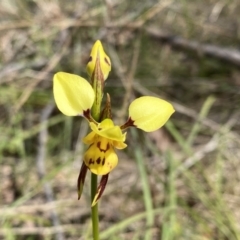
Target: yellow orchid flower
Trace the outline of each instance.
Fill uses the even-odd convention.
[[[96,126],[94,123],[90,123],[90,127],[93,131],[87,135],[83,140],[84,143],[90,145],[84,156],[84,161],[87,166],[94,174],[99,175],[105,175],[114,169],[118,162],[118,158],[114,150],[114,147],[118,149],[123,149],[127,146],[124,142],[126,138],[126,133],[123,134],[119,126],[114,126],[114,125],[111,119],[105,119]]]
[[[55,73],[53,83],[53,91],[56,104],[60,111],[67,116],[82,116],[86,118],[92,131],[83,139],[84,143],[89,146],[84,155],[83,161],[78,180],[78,197],[80,198],[88,168],[93,173],[97,175],[103,175],[99,185],[97,193],[92,204],[94,206],[102,194],[107,182],[109,172],[115,168],[118,162],[118,158],[114,149],[123,149],[127,147],[125,143],[126,137],[126,129],[129,127],[135,127],[147,132],[155,131],[164,125],[175,110],[170,103],[162,99],[150,96],[144,96],[136,99],[130,104],[128,112],[129,114],[128,120],[121,126],[115,126],[111,118],[110,96],[108,97],[106,107],[102,112],[102,116],[99,122],[91,116],[94,112],[93,107],[100,102],[103,94],[104,83],[111,69],[111,63],[109,58],[104,51],[100,41],[98,41],[94,44],[87,67],[87,72],[92,82],[92,85],[85,79],[76,75],[62,72]]]
[[[105,164],[108,164],[107,160],[104,164],[101,159],[101,165],[96,162],[98,158],[102,159],[113,152],[113,148],[123,149],[127,146],[124,142],[127,134],[123,134],[122,131],[129,127],[136,127],[147,132],[155,131],[165,124],[174,111],[172,105],[166,101],[155,97],[145,96],[136,99],[129,105],[129,117],[127,122],[121,126],[114,126],[112,120],[108,119],[103,120],[101,123],[97,123],[91,118],[90,111],[94,101],[94,93],[92,88],[88,81],[76,75],[60,72],[54,75],[54,97],[59,110],[64,114],[68,116],[82,116],[89,120],[90,127],[93,131],[83,139],[83,143],[90,145],[90,146],[85,155],[84,159],[85,163],[93,173],[100,175],[104,175],[111,171],[117,164],[117,158],[114,154],[110,155],[115,163],[108,165],[113,167],[108,172]],[[106,148],[110,148],[106,151],[105,151]]]

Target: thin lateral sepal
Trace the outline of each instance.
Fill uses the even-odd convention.
[[[109,174],[105,174],[107,175],[103,175],[99,184],[98,189],[97,187],[97,192],[92,203],[92,207],[96,204],[101,197],[105,189],[106,185],[108,181],[108,178]]]

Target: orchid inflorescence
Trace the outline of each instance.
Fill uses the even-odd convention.
[[[151,132],[161,128],[175,111],[172,105],[168,102],[159,98],[148,96],[139,97],[132,102],[129,106],[128,112],[129,116],[126,122],[120,126],[114,125],[112,120],[110,96],[107,94],[105,107],[101,110],[101,104],[103,96],[104,82],[107,78],[111,69],[111,63],[110,59],[106,54],[101,43],[98,39],[93,46],[87,66],[87,70],[91,83],[79,76],[63,72],[59,72],[54,75],[54,81],[53,90],[54,96],[57,106],[62,113],[68,116],[82,116],[87,120],[92,131],[87,136],[83,138],[83,143],[89,146],[84,155],[83,161],[78,179],[78,199],[80,199],[82,192],[85,179],[88,169],[94,174],[102,176],[93,201],[92,206],[96,204],[100,198],[104,190],[107,183],[109,173],[115,168],[118,162],[118,157],[114,149],[123,149],[127,147],[126,141],[126,129],[130,127],[135,127],[141,129],[146,132]]]

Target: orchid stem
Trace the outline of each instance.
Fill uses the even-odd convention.
[[[103,69],[101,67],[101,53],[106,59],[106,54],[105,54],[101,44],[98,40],[93,47],[89,64],[87,68],[89,69],[90,75],[90,81],[92,82],[92,86],[95,94],[95,98],[91,111],[91,115],[93,119],[93,121],[99,122],[100,121],[101,109],[101,104],[103,95],[104,81],[104,74],[107,71],[104,69],[105,72],[103,73]],[[99,240],[99,221],[98,208],[98,204],[96,203],[91,209],[92,215],[91,213],[92,221],[93,239],[95,240]],[[91,173],[91,202],[93,203],[94,200],[97,192],[98,176],[93,173]],[[93,70],[92,66],[91,67],[91,62],[94,58],[95,56],[95,65]],[[107,74],[110,70],[110,66],[107,72]]]
[[[91,209],[92,226],[93,236],[93,240],[99,240],[99,222],[98,207],[98,203],[96,203]],[[97,188],[98,176],[96,174],[92,173],[91,174],[91,203],[93,203],[93,201],[97,192]],[[97,119],[100,117],[96,117],[95,115],[95,119]]]
[[[93,236],[93,240],[99,240],[99,222],[98,207],[98,203],[96,203],[91,209],[92,226]],[[91,203],[93,203],[93,201],[97,192],[97,188],[98,176],[96,174],[92,173],[91,174]],[[100,119],[99,118],[98,114],[92,117],[96,120]]]
[[[92,216],[91,214],[92,221],[93,239],[95,240],[99,240],[99,223],[98,208],[98,204],[96,204],[91,208]],[[91,202],[93,202],[95,195],[97,191],[97,175],[96,175],[93,173],[91,173]]]
[[[95,101],[92,108],[92,117],[95,121],[99,121],[100,115],[101,104],[102,96],[102,91],[99,91],[99,88],[96,87],[97,78],[94,78],[93,83],[93,87],[95,94]],[[96,203],[91,209],[92,226],[93,236],[93,240],[99,240],[99,221],[98,208],[98,204]],[[92,173],[91,174],[91,203],[93,203],[93,201],[97,192],[97,187],[98,177],[96,174]]]

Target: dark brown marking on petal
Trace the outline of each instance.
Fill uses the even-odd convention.
[[[105,56],[104,60],[110,67],[111,65],[107,58]]]
[[[97,142],[97,148],[102,152],[106,153],[106,151],[108,151],[110,147],[110,145],[111,144],[107,143],[106,149],[101,148],[101,142]]]
[[[90,56],[87,62],[88,63],[92,61],[92,56]]]
[[[97,164],[99,164],[101,163],[101,158],[100,157],[96,160]]]
[[[135,126],[134,123],[135,121],[132,120],[130,116],[128,121],[129,125],[134,126]]]
[[[89,165],[94,164],[95,161],[91,158],[89,160]]]
[[[85,110],[83,112],[83,116],[89,120],[90,122],[91,116],[90,109]]]
[[[105,158],[103,158],[102,163],[102,167],[105,163]]]
[[[130,116],[126,123],[125,123],[120,127],[123,131],[124,130],[129,127],[138,127],[133,123],[136,122],[132,120]]]

